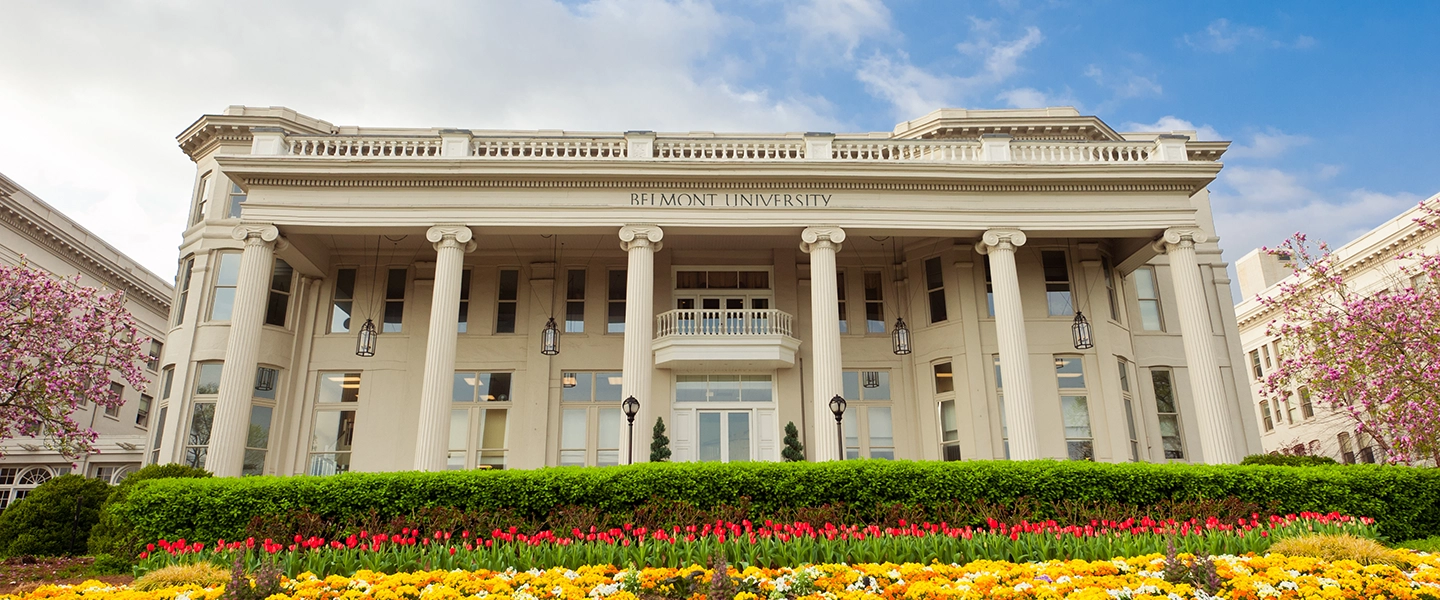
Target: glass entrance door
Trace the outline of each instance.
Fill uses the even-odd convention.
[[[677,326],[682,334],[711,335],[738,335],[746,333],[769,333],[770,325],[768,315],[762,311],[770,308],[770,298],[739,295],[676,297],[674,308],[694,312],[677,316]]]
[[[751,430],[752,410],[735,410],[733,411],[697,411],[697,459],[703,462],[739,462],[752,460],[752,439]]]

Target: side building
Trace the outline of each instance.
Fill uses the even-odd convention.
[[[1261,299],[1279,294],[1278,284],[1293,276],[1293,256],[1267,254],[1257,248],[1235,262],[1242,301],[1235,306],[1241,340],[1245,355],[1243,373],[1255,400],[1254,412],[1261,427],[1261,439],[1266,451],[1328,456],[1345,463],[1376,463],[1384,460],[1383,452],[1373,439],[1356,431],[1352,419],[1341,411],[1313,402],[1304,386],[1293,390],[1288,399],[1276,402],[1261,395],[1264,378],[1278,366],[1278,339],[1265,333],[1278,314],[1262,305]],[[1333,251],[1336,268],[1351,288],[1366,294],[1428,284],[1403,275],[1401,268],[1413,261],[1396,259],[1410,252],[1440,253],[1440,231],[1427,231],[1414,221],[1427,215],[1418,205]],[[1438,194],[1425,202],[1440,201]]]
[[[90,401],[72,418],[100,434],[95,446],[100,453],[72,460],[46,448],[42,440],[26,438],[7,439],[0,450],[0,507],[9,505],[49,478],[72,471],[114,482],[142,464],[155,400],[163,342],[168,332],[172,286],[0,173],[0,264],[19,265],[22,255],[27,264],[62,278],[79,275],[82,285],[122,291],[141,334],[154,340],[149,347],[152,358],[146,366],[150,390],[131,389],[123,382],[114,382],[125,402],[122,407],[102,409]]]
[[[647,460],[651,428],[663,418],[676,461],[779,460],[785,424],[799,426],[809,459],[866,458],[1236,462],[1261,447],[1249,389],[1237,375],[1242,353],[1206,189],[1229,142],[1202,142],[1185,132],[1118,133],[1100,119],[1066,108],[986,111],[942,109],[886,132],[750,134],[403,129],[339,126],[283,108],[234,107],[198,120],[177,138],[197,167],[190,217],[179,257],[179,290],[161,368],[173,391],[158,400],[160,424],[150,461],[192,463],[222,476],[617,464]]]

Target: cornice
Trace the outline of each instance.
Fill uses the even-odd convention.
[[[252,129],[256,127],[278,127],[289,133],[324,134],[333,132],[308,126],[283,117],[268,116],[204,115],[175,138],[181,149],[193,160],[210,152],[223,143],[250,144],[253,140]]]
[[[244,177],[245,186],[260,186],[314,188],[489,188],[624,189],[647,188],[702,189],[751,189],[774,190],[785,189],[885,191],[1004,192],[1178,192],[1193,193],[1198,190],[1192,185],[1181,183],[1134,183],[1112,182],[1078,183],[1000,183],[844,182],[825,181],[813,182],[779,181],[702,181],[653,179],[641,180],[554,180],[532,179],[340,179],[312,178]]]

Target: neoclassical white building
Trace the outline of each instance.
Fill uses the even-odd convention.
[[[173,287],[4,175],[0,173],[0,263],[13,266],[21,262],[59,277],[80,276],[80,284],[125,292],[126,305],[142,335],[153,339],[148,349],[153,358],[145,366],[145,374],[151,381],[150,389],[135,390],[120,378],[110,384],[124,400],[123,406],[103,410],[89,402],[71,418],[100,434],[94,446],[98,453],[72,460],[47,447],[43,440],[31,438],[9,439],[0,444],[0,509],[11,504],[48,479],[71,471],[115,483],[142,464],[154,407],[155,383],[159,373],[163,342],[169,330],[168,318]]]
[[[925,459],[1057,458],[1231,463],[1261,448],[1231,303],[1206,191],[1228,142],[1197,142],[1185,132],[1117,133],[1107,123],[1069,108],[985,111],[939,110],[886,132],[749,134],[398,129],[338,126],[285,109],[236,106],[200,118],[177,138],[198,167],[190,218],[180,251],[177,298],[162,365],[163,390],[150,461],[199,464],[221,476],[614,464],[647,460],[653,424],[663,418],[675,461],[779,460],[784,425],[796,423],[811,461],[850,457]],[[1073,339],[1077,311],[1087,316],[1093,346]],[[637,399],[633,444],[629,441],[624,399]],[[838,426],[829,404],[837,395],[847,402]]]
[[[1281,292],[1278,284],[1293,277],[1293,257],[1271,254],[1255,249],[1235,262],[1242,301],[1235,306],[1245,360],[1242,373],[1252,389],[1257,419],[1261,426],[1261,439],[1265,450],[1328,456],[1344,463],[1372,463],[1384,460],[1383,450],[1373,439],[1356,431],[1355,423],[1346,413],[1311,402],[1310,394],[1303,387],[1292,390],[1290,397],[1277,402],[1261,394],[1265,377],[1278,367],[1279,350],[1278,339],[1266,333],[1279,314],[1261,303],[1261,298],[1273,297]],[[1440,232],[1423,228],[1415,221],[1427,214],[1417,205],[1333,251],[1335,266],[1351,288],[1364,293],[1375,293],[1431,284],[1404,272],[1403,267],[1415,264],[1414,258],[1399,258],[1415,252],[1430,254],[1440,252]],[[1425,201],[1432,204],[1440,199],[1438,194]]]

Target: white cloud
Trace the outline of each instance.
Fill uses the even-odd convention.
[[[871,94],[889,102],[899,119],[911,119],[942,107],[955,107],[976,99],[981,95],[1019,72],[1021,58],[1045,39],[1038,28],[1028,26],[1022,36],[1008,40],[996,40],[992,22],[972,20],[973,39],[955,46],[960,54],[980,60],[973,73],[967,76],[938,74],[912,64],[905,52],[897,52],[894,58],[878,53],[862,62],[855,75]]]
[[[6,6],[7,30],[0,44],[0,132],[0,170],[162,276],[172,275],[195,169],[175,145],[174,136],[201,114],[219,112],[230,104],[284,105],[336,124],[484,128],[791,130],[838,130],[825,99],[755,86],[745,56],[726,55],[723,43],[752,26],[699,0],[593,0],[576,5],[553,0],[485,3],[458,2],[392,3],[369,1],[292,2],[256,0],[239,9],[229,4],[172,2],[30,3]],[[859,36],[873,30],[855,15],[846,27]],[[875,5],[844,3],[852,13]]]
[[[1134,122],[1127,122],[1121,125],[1120,130],[1131,132],[1155,132],[1194,131],[1197,135],[1197,141],[1216,141],[1225,139],[1217,130],[1207,124],[1197,126],[1191,122],[1171,115],[1167,115],[1152,123],[1147,124]]]
[[[1015,108],[1034,108],[1058,106],[1072,106],[1084,112],[1081,102],[1075,99],[1068,89],[1058,94],[1047,92],[1028,87],[1023,87],[1003,91],[996,96],[997,100],[1003,101],[1009,106]]]
[[[1251,135],[1251,142],[1246,145],[1234,145],[1226,153],[1226,158],[1244,158],[1269,159],[1279,157],[1293,148],[1307,144],[1313,141],[1308,136],[1287,134],[1273,127],[1268,127],[1265,132],[1256,132]]]
[[[1229,53],[1244,45],[1256,45],[1266,47],[1288,49],[1306,49],[1314,46],[1318,42],[1313,37],[1302,35],[1288,41],[1273,37],[1262,28],[1232,23],[1227,19],[1222,18],[1211,22],[1203,31],[1181,36],[1184,43],[1197,49],[1218,53]]]
[[[845,60],[851,59],[854,49],[865,40],[893,34],[890,10],[879,0],[807,0],[803,2],[793,2],[785,5],[785,21],[788,28],[802,33],[805,43],[799,50],[801,55],[809,57],[838,55]]]
[[[1139,75],[1127,69],[1121,71],[1118,75],[1109,73],[1096,65],[1092,64],[1086,67],[1084,74],[1101,86],[1110,89],[1114,96],[1112,100],[1119,100],[1150,96],[1160,96],[1163,92],[1163,87],[1152,78]]]

